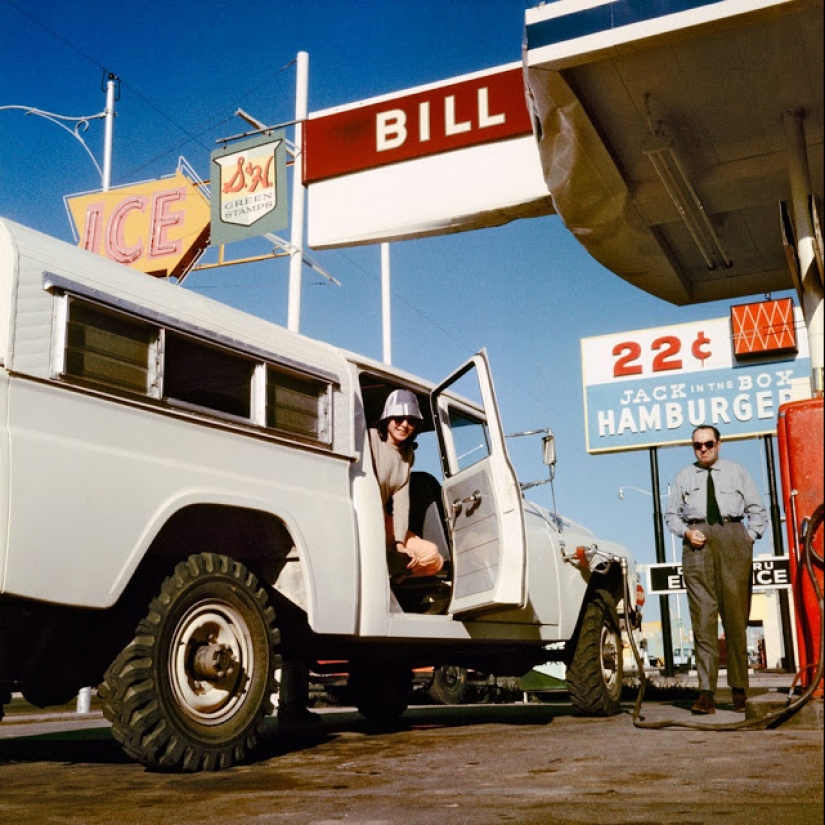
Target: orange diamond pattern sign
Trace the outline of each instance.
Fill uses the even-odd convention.
[[[731,319],[734,353],[737,358],[797,350],[796,332],[794,322],[794,310],[792,298],[731,306]]]

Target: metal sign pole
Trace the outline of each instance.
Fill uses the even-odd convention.
[[[667,562],[665,547],[663,521],[661,506],[657,447],[651,447],[649,451],[653,504],[653,516],[655,540],[656,557],[658,564]],[[668,595],[660,595],[660,609],[662,625],[662,637],[665,667],[665,676],[672,677],[674,673],[673,646],[669,599]]]
[[[381,273],[382,295],[382,328],[383,350],[383,361],[388,365],[392,364],[391,287],[390,260],[390,250],[389,243],[381,243]]]
[[[117,77],[110,73],[107,78],[106,89],[106,104],[104,114],[104,146],[102,180],[102,188],[104,192],[109,191],[111,183],[112,155],[113,147],[113,131],[114,125]]]
[[[118,78],[109,72],[105,89],[106,93],[106,103],[104,113],[104,144],[102,177],[102,189],[105,193],[110,190],[111,178],[113,139],[113,129],[115,112],[116,90],[116,82]],[[91,686],[86,686],[79,690],[76,702],[76,713],[81,714],[91,713]]]
[[[303,258],[304,210],[305,203],[302,176],[303,152],[303,123],[307,116],[308,106],[308,54],[300,51],[297,56],[297,67],[294,144],[295,150],[292,185],[291,252],[289,274],[288,317],[287,326],[290,331],[298,332],[300,328],[301,296],[301,279]]]

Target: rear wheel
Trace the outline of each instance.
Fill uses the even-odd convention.
[[[135,637],[108,669],[99,690],[114,735],[127,753],[150,766],[192,771],[225,768],[242,761],[256,744],[265,717],[272,711],[271,695],[276,691],[275,674],[279,635],[275,625],[275,613],[264,588],[245,566],[225,556],[203,552],[178,565],[162,586],[160,595],[152,601],[147,617],[139,623]]]
[[[11,690],[5,687],[0,686],[0,720],[2,720],[4,716],[4,706],[10,703],[12,698]]]
[[[467,670],[461,667],[453,666],[441,666],[434,670],[432,682],[428,690],[429,696],[436,702],[447,705],[460,704],[466,697],[468,691],[467,680]]]
[[[590,716],[609,716],[619,713],[623,674],[623,660],[621,633],[615,603],[610,593],[604,590],[598,590],[586,607],[575,652],[566,673],[569,696],[574,709],[578,714]]]
[[[359,712],[372,723],[383,726],[393,725],[401,717],[408,707],[412,686],[412,670],[408,667],[378,662],[355,661],[351,663],[349,682],[350,693]]]

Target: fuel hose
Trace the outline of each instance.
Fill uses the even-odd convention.
[[[815,590],[819,614],[820,641],[818,661],[815,666],[815,675],[804,692],[797,697],[793,698],[793,689],[802,673],[797,674],[794,678],[786,706],[756,719],[746,719],[738,722],[713,724],[677,719],[653,721],[645,720],[641,712],[647,681],[642,660],[634,638],[630,620],[630,611],[626,609],[624,613],[628,638],[640,678],[640,683],[633,712],[633,722],[635,727],[646,729],[657,729],[677,727],[695,730],[718,731],[731,731],[752,728],[776,728],[794,715],[808,702],[822,679],[825,643],[825,623],[823,619],[823,593],[813,568],[813,556],[822,563],[813,546],[813,538],[823,521],[824,504],[819,504],[803,532],[803,554],[804,566]],[[625,605],[631,605],[627,566],[626,562],[622,565]]]

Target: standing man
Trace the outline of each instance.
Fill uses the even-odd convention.
[[[747,626],[750,609],[753,543],[763,534],[768,522],[768,516],[753,479],[742,465],[719,457],[721,435],[715,427],[703,425],[693,431],[693,447],[697,461],[680,471],[670,491],[665,520],[670,531],[683,540],[682,566],[694,635],[700,695],[690,711],[695,714],[715,714],[714,694],[717,684],[719,655],[718,646],[718,618],[721,614],[727,644],[728,666],[728,683],[732,690],[734,711],[744,713],[748,683]]]

